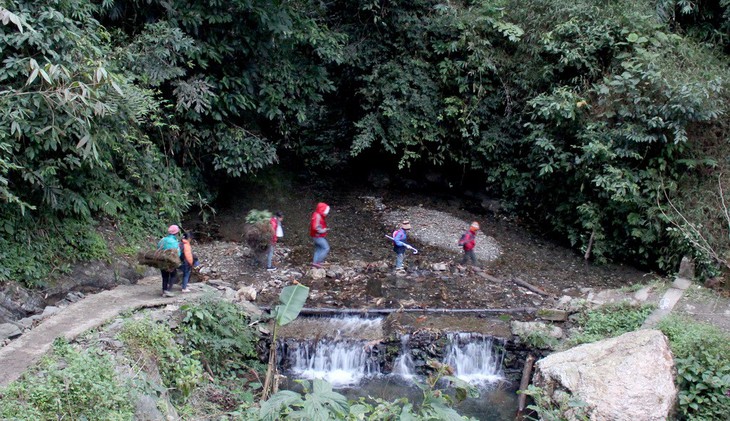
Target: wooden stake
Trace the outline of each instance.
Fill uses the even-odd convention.
[[[535,358],[531,353],[527,358],[524,366],[519,390],[522,392],[526,391],[529,386],[533,367],[535,360]],[[521,421],[525,418],[523,413],[526,408],[526,401],[527,397],[524,393],[520,393],[518,400],[518,409],[516,417],[516,421]]]

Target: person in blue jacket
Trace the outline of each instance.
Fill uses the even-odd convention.
[[[168,226],[168,235],[162,238],[158,243],[158,250],[169,250],[173,249],[177,250],[179,259],[181,252],[177,235],[180,231],[179,226],[175,225]],[[174,268],[170,271],[161,268],[162,282],[162,296],[167,297],[172,297],[173,295],[171,289],[176,279],[176,268]]]
[[[393,249],[396,254],[396,263],[395,268],[396,270],[403,269],[403,264],[405,253],[407,247],[405,243],[407,236],[407,231],[411,229],[411,225],[408,220],[404,220],[398,230],[394,231],[392,236],[394,245]]]

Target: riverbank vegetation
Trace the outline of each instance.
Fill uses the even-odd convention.
[[[137,242],[146,234],[155,233],[190,209],[206,209],[221,180],[249,177],[263,167],[284,163],[324,172],[356,167],[377,157],[378,165],[407,179],[426,170],[440,172],[454,192],[471,189],[502,200],[507,210],[550,228],[546,231],[596,261],[621,260],[663,271],[675,271],[682,254],[697,257],[704,276],[713,276],[726,267],[725,252],[730,249],[724,193],[727,189],[727,95],[730,7],[726,2],[705,3],[626,1],[597,5],[590,1],[504,0],[496,2],[419,0],[400,5],[389,2],[232,1],[222,4],[199,1],[77,0],[28,1],[12,0],[2,5],[0,33],[5,59],[0,69],[0,221],[1,278],[38,286],[76,259],[104,258],[110,252],[109,237]]]
[[[178,419],[195,419],[270,420],[285,418],[369,420],[399,419],[405,417],[416,420],[463,419],[451,406],[456,402],[479,395],[475,388],[453,376],[453,368],[435,361],[429,363],[433,373],[418,384],[423,393],[423,400],[417,405],[405,398],[349,400],[324,380],[302,381],[302,391],[280,390],[263,401],[267,353],[265,335],[261,335],[258,326],[268,326],[265,319],[246,313],[242,307],[228,301],[208,297],[174,310],[148,310],[129,314],[94,332],[88,332],[73,344],[57,339],[52,351],[35,367],[0,393],[0,418],[19,420],[52,420],[61,416],[76,419],[107,419],[112,420],[173,418]],[[295,318],[299,310],[282,301],[282,309],[275,318],[278,325],[286,318]],[[443,387],[452,385],[453,393],[446,393]],[[305,288],[299,284],[288,288]]]

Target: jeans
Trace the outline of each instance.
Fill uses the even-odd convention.
[[[313,242],[315,247],[313,259],[313,263],[319,264],[324,261],[330,249],[330,247],[327,241],[324,237],[313,237]]]
[[[268,248],[267,253],[266,267],[268,268],[272,268],[273,266],[273,257],[275,248],[275,244],[270,244]]]
[[[475,254],[473,250],[466,251],[465,249],[464,254],[464,255],[461,261],[461,264],[466,264],[468,259],[469,261],[470,259],[472,267],[477,265]]]
[[[171,271],[167,271],[161,268],[162,282],[162,288],[163,292],[166,291],[170,291],[172,287],[176,280],[176,268]]]
[[[396,263],[395,268],[398,269],[403,267],[403,263],[405,254],[404,252],[397,252],[396,255]]]
[[[180,267],[182,271],[182,277],[183,275],[182,284],[182,289],[186,289],[188,285],[191,276],[192,268],[189,264],[185,261]]]

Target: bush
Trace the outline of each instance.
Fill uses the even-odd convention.
[[[118,379],[112,359],[95,349],[79,350],[58,339],[54,344],[53,353],[42,360],[37,370],[26,375],[20,380],[11,384],[0,396],[0,419],[30,420],[87,419],[90,420],[131,420],[134,414],[129,395],[129,388]]]
[[[730,412],[730,342],[730,337],[713,326],[699,323],[684,317],[673,315],[661,321],[658,327],[669,339],[671,348],[674,354],[677,371],[677,382],[679,389],[679,411],[682,419],[693,420],[704,420],[725,419]]]
[[[125,323],[118,336],[134,351],[148,354],[157,364],[164,383],[168,388],[178,391],[183,401],[187,399],[202,379],[202,367],[199,361],[183,352],[181,347],[176,343],[174,334],[165,326],[146,319],[132,320]]]
[[[652,312],[655,307],[654,305],[635,306],[628,303],[620,303],[618,304],[608,305],[583,313],[578,323],[581,327],[582,332],[571,340],[577,344],[594,342],[606,338],[618,336],[622,334],[636,330],[641,326],[648,315]]]
[[[182,307],[184,316],[181,329],[186,351],[199,353],[199,357],[207,363],[215,374],[222,375],[232,374],[237,375],[254,368],[263,371],[262,366],[259,362],[256,347],[259,335],[248,325],[250,321],[240,307],[233,303],[224,301],[220,301],[210,298],[198,304],[190,304]]]

